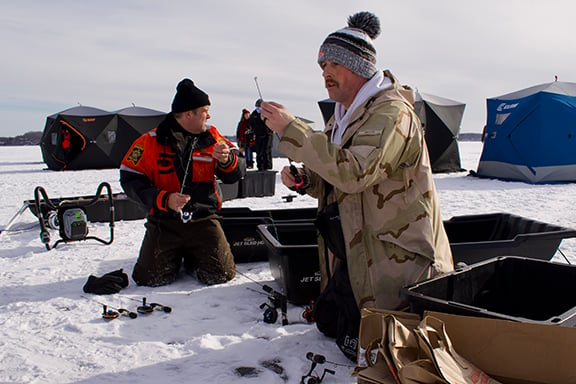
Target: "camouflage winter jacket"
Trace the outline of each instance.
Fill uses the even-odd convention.
[[[342,146],[332,144],[329,139],[334,122],[333,116],[323,132],[315,131],[297,118],[287,128],[279,144],[278,149],[297,162],[302,162],[311,185],[307,192],[318,199],[320,210],[324,204],[325,181],[334,186],[334,191],[328,195],[327,204],[337,200],[347,249],[347,263],[352,287],[359,307],[376,306],[380,297],[387,294],[385,285],[372,282],[395,278],[386,270],[375,270],[379,258],[388,257],[380,251],[382,243],[392,244],[431,262],[432,275],[454,270],[449,243],[439,210],[439,204],[421,124],[413,109],[414,92],[408,88],[402,87],[388,70],[383,73],[392,80],[392,87],[381,91],[361,106],[356,109],[342,138]],[[321,256],[320,261],[323,285],[330,273],[330,261]],[[321,238],[319,244],[320,255],[324,255],[324,245]]]

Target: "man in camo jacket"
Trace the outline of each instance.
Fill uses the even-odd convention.
[[[314,131],[280,104],[273,102],[262,102],[262,118],[271,129],[282,136],[278,148],[290,158],[304,165],[299,171],[309,183],[308,194],[318,199],[320,211],[326,203],[337,202],[346,250],[346,262],[351,285],[359,308],[370,307],[400,310],[405,309],[407,304],[400,294],[402,287],[454,269],[449,242],[443,224],[428,154],[420,121],[414,111],[414,91],[404,86],[388,71],[376,70],[376,53],[372,41],[381,32],[378,17],[365,11],[348,18],[348,26],[329,35],[321,46],[318,59],[329,96],[335,103],[334,114],[322,132]],[[339,260],[331,255],[324,257],[325,242],[320,238],[319,242],[322,282],[324,287]],[[281,173],[282,181],[286,186],[294,188],[294,177],[286,166]],[[326,191],[326,182],[334,187]]]

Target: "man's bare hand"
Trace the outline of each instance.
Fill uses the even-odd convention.
[[[228,161],[230,153],[230,149],[226,143],[217,143],[214,148],[213,155],[212,153],[213,158],[214,158],[221,163],[225,163]]]
[[[180,211],[187,204],[190,199],[189,195],[182,194],[175,192],[170,194],[169,194],[167,203],[168,207],[169,208],[174,211]]]
[[[289,188],[294,188],[295,186],[295,179],[290,170],[290,166],[285,166],[281,171],[281,180],[284,185]]]
[[[264,102],[264,100],[261,104],[262,111],[261,112],[261,118],[270,129],[275,132],[279,134],[283,135],[287,127],[295,118],[284,106],[275,102]]]

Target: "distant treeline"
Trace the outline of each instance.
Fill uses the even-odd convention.
[[[36,131],[32,132],[28,132],[22,135],[17,136],[13,137],[0,137],[0,146],[19,146],[36,145],[40,145],[42,133],[41,131]],[[477,133],[460,133],[458,140],[461,141],[481,141],[481,134]],[[226,136],[226,138],[235,143],[237,137],[233,136]]]
[[[40,131],[36,131],[32,132],[28,132],[22,135],[17,136],[13,137],[0,137],[0,145],[5,146],[18,146],[35,145],[39,145],[41,140],[42,132]]]

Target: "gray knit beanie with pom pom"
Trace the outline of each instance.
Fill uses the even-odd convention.
[[[380,34],[380,21],[375,15],[369,12],[360,12],[353,15],[348,18],[348,26],[330,34],[324,41],[321,46],[319,51],[318,60],[319,64],[327,60],[337,63],[344,66],[358,75],[370,79],[378,70],[376,67],[376,51],[372,41]]]

